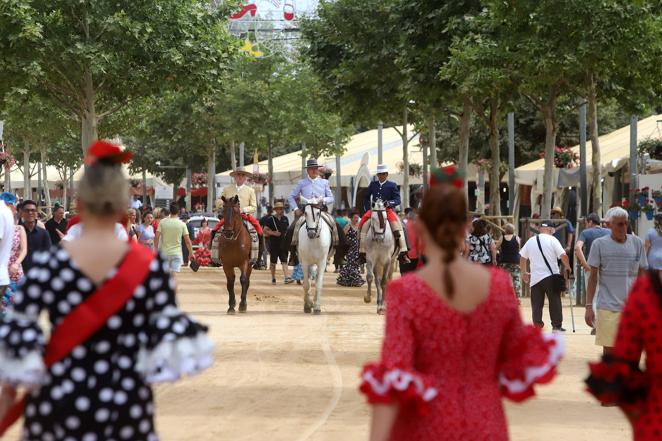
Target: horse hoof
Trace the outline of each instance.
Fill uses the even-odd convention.
[[[235,313],[235,309],[234,307],[230,307],[229,309],[228,307],[227,314],[230,315],[234,315]]]
[[[320,315],[321,313],[321,309],[314,309],[313,314],[316,315]]]
[[[247,304],[240,304],[239,307],[239,312],[242,313],[246,313],[247,311]]]
[[[311,313],[312,309],[310,306],[306,305],[304,307],[304,313]]]
[[[383,306],[379,306],[381,307],[378,307],[377,312],[378,315],[384,315],[385,311],[385,308]]]
[[[364,296],[364,302],[368,304],[371,303],[371,297],[369,296]]]

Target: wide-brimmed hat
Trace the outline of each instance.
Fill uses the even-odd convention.
[[[551,210],[551,214],[558,213],[562,215],[563,217],[564,213],[561,207],[557,206]]]
[[[317,159],[308,159],[306,162],[306,168],[318,168],[320,167],[317,161]]]
[[[374,173],[378,174],[385,173],[389,173],[388,165],[384,164],[379,164],[377,167],[376,172]]]
[[[282,202],[275,202],[273,206],[273,209],[281,208],[284,209],[284,203]]]
[[[234,177],[238,175],[244,175],[248,177],[252,177],[253,176],[251,172],[246,171],[244,167],[238,167],[229,174],[231,175],[229,176]]]

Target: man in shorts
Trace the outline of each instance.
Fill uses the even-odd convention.
[[[288,284],[294,281],[288,274],[288,248],[285,238],[289,225],[289,220],[284,214],[284,206],[283,202],[276,202],[273,207],[274,214],[265,219],[264,226],[264,233],[268,240],[268,247],[270,254],[270,267],[272,278],[272,284],[276,284],[275,271],[279,259],[282,266],[284,277],[284,282]]]
[[[621,314],[631,286],[639,275],[643,273],[647,266],[647,261],[644,245],[641,239],[635,235],[627,234],[628,226],[628,212],[620,207],[614,207],[607,212],[606,219],[609,223],[611,234],[594,240],[592,244],[588,260],[591,271],[589,277],[586,304],[585,322],[590,326],[596,326],[596,345],[603,346],[603,354],[609,354],[613,347]],[[592,302],[598,288],[600,293],[597,303],[597,311],[593,310]]]
[[[193,254],[192,245],[186,224],[178,218],[179,208],[177,204],[171,204],[169,208],[170,216],[160,221],[157,230],[155,234],[154,243],[156,249],[160,249],[162,255],[169,266],[170,272],[175,273],[180,272],[183,261],[183,257],[181,241],[183,240],[191,257]]]

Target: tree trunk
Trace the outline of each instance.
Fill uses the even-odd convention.
[[[408,123],[408,110],[405,106],[403,113],[403,128],[402,132],[403,154],[403,162],[404,166],[403,181],[401,191],[401,207],[402,211],[409,207],[409,166],[408,143],[408,133],[407,129]]]
[[[589,127],[589,135],[592,146],[592,161],[591,159],[592,171],[591,188],[593,211],[602,217],[602,197],[601,174],[601,159],[599,139],[598,120],[597,99],[596,82],[595,77],[591,74],[589,79],[590,85],[587,100]]]
[[[186,211],[190,213],[192,208],[192,171],[190,167],[186,167],[186,194],[185,201]]]
[[[500,216],[501,212],[500,199],[501,201],[500,184],[500,155],[498,119],[499,113],[499,103],[497,99],[490,99],[489,131],[489,136],[490,154],[492,159],[492,163],[490,171],[490,213],[495,216]]]
[[[466,95],[463,99],[463,108],[459,123],[459,158],[457,166],[460,172],[464,173],[464,188],[465,196],[468,200],[468,163],[469,147],[471,123],[471,116],[472,108],[470,99]]]
[[[436,139],[436,116],[434,112],[432,112],[430,118],[428,125],[429,125],[429,162],[431,170],[439,167],[437,156]]]
[[[236,150],[235,141],[232,141],[230,147],[230,154],[231,170],[236,170],[236,163],[237,165],[236,158]]]
[[[85,155],[89,147],[94,141],[98,139],[98,120],[96,112],[96,95],[91,72],[87,71],[85,74],[84,95],[85,103],[81,118],[81,140],[83,155]]]
[[[69,206],[71,212],[72,210],[73,209],[77,209],[77,208],[74,203],[75,188],[74,187],[74,173],[75,169],[73,167],[69,169],[69,176],[68,183],[70,190],[69,199],[70,197]]]
[[[37,164],[37,206],[41,205],[42,195],[43,186],[42,183],[42,166],[41,157]]]
[[[7,192],[11,192],[11,167],[9,167],[3,166],[4,174],[4,190]]]
[[[143,206],[145,206],[148,204],[147,183],[147,173],[145,169],[143,169],[142,172],[142,198]]]
[[[69,205],[67,200],[68,196],[68,191],[69,181],[67,177],[67,168],[65,167],[61,175],[63,177],[62,182],[62,192],[63,190],[62,197],[62,204],[65,211],[65,212],[69,209]]]
[[[23,172],[24,170],[23,179],[24,183],[23,192],[23,199],[32,199],[32,194],[30,174],[30,152],[29,145],[25,142],[23,153]]]
[[[50,194],[50,190],[48,180],[47,169],[46,165],[47,161],[47,155],[46,148],[41,149],[41,165],[43,172],[42,182],[43,188],[45,194],[46,210],[47,215],[50,216],[52,215],[52,207]]]
[[[553,182],[554,164],[554,158],[556,142],[556,132],[557,132],[555,111],[556,99],[553,99],[541,106],[545,128],[544,174],[544,187],[541,211],[541,217],[544,219],[549,218],[551,209],[552,200],[552,196],[554,188]]]
[[[274,202],[274,194],[273,171],[273,148],[272,143],[273,142],[269,141],[268,146],[268,175],[269,179],[268,183],[269,205],[273,206]]]
[[[214,200],[215,178],[216,169],[215,165],[216,157],[216,151],[215,144],[211,144],[208,154],[208,166],[207,175],[208,173],[207,182],[208,189],[207,198],[207,211],[214,206]],[[232,147],[232,152],[234,152],[234,144]]]

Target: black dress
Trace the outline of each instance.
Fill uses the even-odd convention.
[[[365,282],[362,276],[358,262],[359,258],[359,245],[358,232],[354,228],[350,227],[346,236],[348,247],[348,251],[346,257],[346,264],[341,269],[337,278],[337,284],[341,286],[354,287],[361,287]]]
[[[207,328],[193,320],[179,310],[175,300],[174,283],[161,257],[153,259],[146,281],[136,288],[132,297],[117,314],[111,317],[103,327],[84,343],[78,346],[66,357],[46,370],[42,361],[45,339],[37,321],[40,312],[46,309],[51,326],[57,326],[66,315],[95,291],[95,285],[71,260],[65,249],[54,247],[47,251],[35,253],[33,265],[16,295],[14,308],[0,323],[0,382],[33,388],[26,403],[22,440],[80,440],[84,441],[121,440],[158,440],[153,424],[154,406],[150,383],[175,380],[185,374],[193,374],[212,365],[213,345],[206,335]]]

